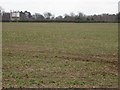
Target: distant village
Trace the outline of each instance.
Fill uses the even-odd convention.
[[[2,21],[5,22],[15,22],[13,21],[22,22],[77,22],[75,23],[84,22],[117,22],[118,20],[118,14],[108,14],[92,15],[86,15],[82,13],[78,13],[77,15],[73,13],[67,14],[66,13],[63,17],[62,15],[55,17],[56,16],[49,12],[42,13],[44,14],[36,13],[32,15],[30,12],[26,11],[12,11],[8,12],[2,11],[0,15],[2,15]]]

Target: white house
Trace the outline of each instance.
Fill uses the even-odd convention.
[[[16,21],[20,20],[20,12],[18,11],[11,11],[10,13],[10,17],[11,21]]]

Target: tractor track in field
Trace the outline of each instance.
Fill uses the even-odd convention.
[[[95,57],[89,56],[91,57],[86,56],[88,57],[78,56],[66,56],[62,55],[64,56],[56,56],[53,58],[57,58],[69,60],[80,61],[93,62],[101,62],[108,63],[112,64],[117,65],[118,61],[116,60],[109,60],[111,59],[106,60],[106,58],[100,57]]]
[[[76,53],[66,52],[56,52],[47,50],[45,51],[37,51],[40,55],[44,55],[46,59],[47,58],[51,58],[62,59],[68,60],[71,61],[69,60],[74,61],[78,61],[93,62],[100,62],[112,64],[117,66],[118,64],[118,56],[116,55],[85,55]],[[39,55],[35,55],[35,57],[39,58]]]
[[[67,52],[59,50],[54,50],[49,48],[47,49],[41,49],[43,50],[35,49],[31,49],[26,47],[25,49],[25,46],[23,50],[23,47],[21,48],[20,49],[21,45],[19,48],[17,47],[8,48],[12,51],[12,53],[8,53],[8,56],[15,56],[16,52],[15,54],[16,50],[18,52],[24,52],[24,54],[30,53],[31,54],[30,57],[33,58],[41,58],[41,54],[42,56],[43,54],[44,58],[51,58],[62,59],[74,61],[78,61],[93,62],[100,62],[112,64],[117,66],[118,64],[118,55],[116,54],[110,54],[104,55],[106,54],[101,55],[103,54],[99,55],[100,54],[94,55],[86,55],[78,53]]]

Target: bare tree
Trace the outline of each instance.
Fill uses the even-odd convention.
[[[4,9],[0,6],[0,14],[2,17]]]
[[[75,15],[72,11],[70,14],[71,17],[75,17]]]
[[[62,20],[63,18],[61,15],[59,16],[58,17],[57,15],[56,20]]]
[[[38,13],[35,13],[35,15],[33,15],[36,20],[44,20],[44,16]]]
[[[52,14],[49,12],[45,12],[44,15],[45,19],[51,19]]]

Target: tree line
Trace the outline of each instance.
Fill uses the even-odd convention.
[[[73,12],[69,14],[65,14],[64,16],[60,15],[56,17],[55,16],[55,15],[49,12],[46,12],[42,14],[38,13],[32,14],[30,12],[26,11],[22,12],[24,11],[20,11],[19,13],[20,15],[19,20],[16,21],[21,22],[74,22],[79,23],[84,22],[82,23],[87,22],[92,22],[90,23],[99,22],[110,22],[115,23],[113,22],[118,22],[118,17],[120,14],[108,14],[92,15],[86,15],[80,12],[77,14],[73,13]],[[3,12],[2,15],[2,20],[3,22],[7,21],[8,22],[12,21],[10,16],[10,12]]]

